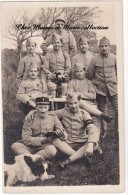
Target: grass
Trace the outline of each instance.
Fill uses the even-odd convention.
[[[74,186],[97,185],[118,185],[120,180],[119,171],[119,144],[118,139],[115,135],[114,122],[113,120],[108,126],[108,132],[106,137],[102,140],[100,144],[103,150],[103,155],[99,156],[98,154],[94,154],[94,155],[91,159],[91,166],[87,167],[84,158],[70,165],[67,169],[61,170],[58,165],[58,162],[67,158],[63,155],[57,155],[52,161],[52,169],[51,173],[55,175],[55,178],[47,181],[40,181],[39,179],[33,182],[29,183],[23,183],[19,182],[14,185],[17,186]],[[5,163],[9,163],[10,164],[14,162],[14,155],[12,152],[10,147],[16,140],[21,138],[21,134],[24,118],[24,114],[20,111],[17,103],[15,97],[15,81],[17,68],[16,67],[18,63],[18,57],[14,51],[8,52],[10,51],[4,51],[2,54],[2,68],[3,100],[3,121],[4,127],[3,131],[4,145],[4,159]],[[114,114],[109,103],[108,105],[110,114]]]

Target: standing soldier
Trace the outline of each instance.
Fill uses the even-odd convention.
[[[89,43],[88,39],[84,36],[83,35],[81,36],[80,37],[78,42],[79,46],[79,50],[77,54],[72,58],[72,66],[71,70],[73,79],[74,77],[74,65],[77,63],[82,63],[84,67],[85,71],[85,73],[86,73],[90,62],[92,58],[93,57],[94,57],[93,53],[89,51]]]
[[[69,54],[70,54],[71,57],[75,55],[77,52],[77,50],[75,38],[73,34],[71,33],[73,32],[65,31],[63,27],[64,26],[66,21],[65,21],[64,17],[61,16],[59,17],[55,20],[55,26],[56,24],[55,29],[57,30],[55,30],[57,34],[59,34],[61,37],[62,43],[62,47],[63,51],[65,51]],[[44,53],[47,53],[47,48],[51,43],[52,45],[52,36],[50,36],[44,41],[45,42],[41,44],[41,48]]]
[[[116,61],[116,57],[114,54],[110,53],[110,42],[108,38],[104,37],[100,40],[100,46],[99,44],[100,52],[96,57],[94,57],[91,61],[88,70],[88,78],[92,80],[93,78],[93,82],[95,86],[97,97],[97,101],[99,109],[100,110],[103,112],[106,112],[107,102],[106,103],[106,98],[108,98],[112,105],[115,111],[116,119],[116,131],[118,128],[118,104],[117,85],[117,74]],[[103,132],[104,137],[106,134],[107,128],[107,124],[103,121],[102,120]]]
[[[41,67],[44,62],[44,58],[40,56],[35,53],[36,45],[35,41],[31,38],[27,39],[26,43],[27,55],[25,57],[21,58],[19,64],[17,73],[16,84],[16,88],[18,89],[20,84],[22,80],[24,80],[28,79],[29,75],[28,73],[29,71],[29,67],[31,64],[32,63],[36,64],[40,70],[40,75],[39,75],[41,78]]]
[[[61,37],[57,34],[55,32],[52,36],[52,38],[53,50],[50,52],[46,54],[46,61],[44,65],[44,72],[46,75],[48,87],[49,91],[53,93],[51,94],[55,94],[56,88],[56,84],[50,81],[50,79],[54,74],[55,73],[60,71],[61,72],[65,73],[67,76],[70,75],[71,69],[71,63],[69,54],[65,51],[63,51],[61,47],[62,45]],[[65,95],[67,91],[67,83],[62,83],[62,89],[63,95]]]

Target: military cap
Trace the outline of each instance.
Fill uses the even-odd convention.
[[[60,16],[56,18],[55,23],[58,21],[61,21],[65,23],[65,19],[64,16]]]
[[[104,38],[103,36],[100,40],[100,45],[103,44],[109,44],[110,46],[110,40],[104,36]]]
[[[36,105],[49,105],[50,103],[49,102],[49,98],[47,97],[37,97],[36,100]]]
[[[80,42],[80,41],[84,43],[87,43],[85,42],[89,43],[88,39],[83,35],[81,35],[79,39],[79,44]]]
[[[59,39],[60,41],[61,39],[61,38],[59,34],[55,33],[53,33],[52,38],[52,42],[53,42]]]
[[[41,69],[38,67],[40,66],[34,63],[32,61],[29,67],[29,70],[34,68]]]
[[[75,63],[74,67],[74,71],[77,71],[81,69],[84,69],[84,65],[81,63]]]
[[[66,100],[67,104],[69,102],[76,101],[77,101],[81,98],[75,93],[71,93],[71,92],[67,94]]]
[[[26,46],[31,44],[35,44],[36,47],[36,43],[32,38],[28,38],[26,42]]]

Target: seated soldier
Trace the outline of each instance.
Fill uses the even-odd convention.
[[[97,150],[99,137],[99,133],[97,128],[96,127],[93,123],[92,119],[88,112],[82,109],[80,109],[80,100],[79,96],[75,93],[68,93],[67,98],[67,108],[65,108],[61,110],[56,111],[56,113],[59,119],[61,119],[64,128],[68,135],[66,142],[59,139],[54,139],[52,143],[56,146],[56,148],[68,155],[69,155],[69,158],[65,161],[60,163],[61,168],[64,168],[71,163],[85,156],[87,156],[92,155],[94,150]]]
[[[22,131],[22,140],[20,140],[12,144],[11,148],[14,152],[16,155],[27,154],[31,153],[32,154],[37,154],[41,156],[45,159],[48,159],[54,157],[56,153],[56,148],[52,143],[52,139],[53,141],[54,137],[50,137],[49,134],[53,134],[52,133],[60,138],[65,140],[67,135],[61,123],[55,114],[48,111],[49,109],[49,98],[45,97],[40,97],[36,98],[36,112],[35,112],[32,120],[28,122],[28,121],[25,120]]]
[[[72,162],[78,159],[83,157],[85,155],[92,154],[94,147],[97,151],[98,145],[97,143],[99,139],[99,134],[98,130],[94,124],[93,125],[92,119],[88,112],[82,109],[80,109],[81,102],[77,94],[73,93],[67,95],[67,107],[64,108],[59,110],[53,111],[61,121],[68,135],[66,140],[65,141],[61,141],[61,140],[57,138],[53,140],[52,139],[52,144],[61,151],[70,156],[70,159],[64,163],[60,165],[62,168],[72,161]],[[32,111],[27,115],[26,119],[28,122],[32,120],[36,112],[37,111]],[[107,117],[106,118],[110,119],[109,116],[103,115]],[[84,105],[84,102],[82,102],[82,105]],[[88,133],[86,131],[87,129]]]
[[[85,78],[85,69],[82,63],[76,63],[74,66],[75,79],[71,80],[68,85],[68,93],[73,92],[75,92],[81,99],[82,100],[83,100],[96,107],[96,92],[92,83],[92,82]],[[92,115],[91,114],[93,121],[93,122],[96,126],[99,131],[99,137],[100,135],[100,122],[98,118],[96,116]],[[100,147],[99,148],[99,152],[102,153],[102,151]]]
[[[97,142],[99,138],[98,130],[97,129],[95,125],[93,124],[92,119],[88,112],[87,112],[79,107],[80,103],[80,100],[77,94],[73,93],[71,93],[67,95],[67,100],[66,98],[67,103],[67,107],[63,109],[58,110],[54,112],[61,121],[62,124],[67,134],[67,140],[63,141],[57,138],[52,140],[52,143],[57,149],[70,156],[68,160],[61,163],[59,165],[63,168],[69,164],[70,163],[83,157],[87,155],[93,154],[94,147],[95,148],[97,148]],[[34,110],[33,115],[33,117],[29,120],[31,121],[35,115]]]
[[[23,112],[26,114],[32,109],[35,108],[36,104],[35,103],[35,99],[38,97],[47,96],[48,92],[47,85],[45,81],[41,79],[38,78],[39,74],[39,69],[36,64],[31,63],[30,67],[29,65],[29,70],[28,75],[29,73],[29,79],[27,80],[22,81],[19,87],[16,97],[20,102],[20,106]]]
[[[50,52],[46,54],[46,61],[44,65],[44,73],[46,74],[48,89],[50,91],[51,95],[55,97],[56,95],[56,91],[57,87],[56,83],[54,83],[51,81],[54,76],[59,73],[61,73],[60,77],[57,78],[58,80],[59,78],[61,83],[61,75],[64,76],[64,74],[66,79],[70,74],[71,70],[71,65],[70,58],[69,54],[65,51],[63,51],[61,47],[62,45],[61,37],[57,34],[54,33],[52,36],[52,38],[53,50]],[[62,81],[61,88],[63,97],[65,94],[66,96],[67,90],[67,83],[65,82],[63,83]]]
[[[71,80],[68,85],[68,93],[73,92],[75,92],[79,97],[80,95],[81,100],[83,100],[90,104],[95,106],[96,108],[96,92],[94,87],[92,83],[92,82],[85,78],[85,69],[82,63],[76,63],[74,66],[75,79]],[[99,119],[95,117],[93,117],[93,121],[97,127],[99,129],[100,129],[99,124]]]
[[[70,92],[74,92],[80,96],[82,100],[84,100],[88,102],[90,104],[94,104],[94,103],[96,99],[96,92],[94,87],[91,81],[87,79],[86,80],[85,73],[85,69],[82,63],[77,63],[74,65],[75,79],[71,80],[68,85],[68,93]]]

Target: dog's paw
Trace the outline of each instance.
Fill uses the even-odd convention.
[[[48,179],[56,178],[55,177],[55,175],[48,175]]]
[[[42,175],[41,178],[42,181],[54,178],[56,176],[52,175],[49,175],[45,176],[47,175]]]

